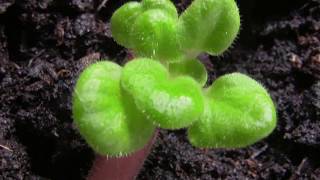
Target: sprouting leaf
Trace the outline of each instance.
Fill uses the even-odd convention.
[[[169,63],[169,64],[168,68],[171,75],[172,76],[179,76],[183,75],[185,76],[189,76],[196,80],[202,87],[206,84],[207,80],[207,72],[205,66],[199,60],[195,59],[187,59],[187,60],[176,62]]]
[[[192,4],[183,12],[179,19],[178,32],[178,36],[180,41],[180,45],[183,50],[187,54],[191,57],[195,57],[202,52],[206,52],[212,55],[218,55],[224,52],[232,43],[236,37],[238,33],[240,25],[240,17],[238,9],[235,0],[194,0]]]
[[[143,13],[137,18],[132,27],[133,30],[132,35],[132,42],[134,42],[134,50],[137,55],[141,57],[147,57],[157,59],[163,61],[178,61],[182,53],[178,51],[177,32],[177,19],[172,17],[167,13],[162,10],[156,9],[154,10],[149,10]]]
[[[114,13],[111,19],[111,27],[112,35],[115,41],[121,45],[126,47],[128,48],[132,48],[135,46],[134,45],[131,39],[132,29],[132,25],[138,15],[139,16],[143,11],[143,9],[140,3],[136,2],[130,2],[125,4],[120,8],[116,11]]]
[[[177,61],[181,55],[178,47],[177,36],[177,30],[178,14],[176,9],[170,0],[144,0],[140,3],[136,2],[130,2],[124,5],[114,13],[111,19],[111,28],[114,39],[120,44],[128,48],[132,48],[137,56],[153,58],[163,61]]]
[[[103,61],[94,64],[90,66],[81,74],[74,91],[73,98],[73,116],[76,124],[80,132],[89,145],[99,154],[111,156],[119,156],[131,153],[143,147],[151,137],[155,128],[150,121],[145,119],[143,115],[136,108],[131,97],[123,92],[120,87],[120,77],[122,73],[122,68],[118,65],[112,62]]]
[[[121,79],[121,84],[124,90],[130,94],[134,100],[139,110],[145,114],[149,120],[163,128],[173,129],[177,129],[189,126],[199,118],[203,111],[204,101],[201,89],[198,83],[190,77],[184,76],[174,78],[170,78],[168,72],[165,67],[160,64],[159,62],[141,58],[131,61],[125,65]]]
[[[142,0],[141,3],[145,10],[158,9],[164,11],[169,14],[172,18],[178,18],[178,15],[177,10],[174,4],[169,0]]]
[[[188,135],[190,142],[197,147],[220,148],[231,148],[244,147],[254,143],[270,134],[276,126],[276,112],[272,100],[267,92],[259,83],[247,76],[239,73],[231,73],[223,76],[217,79],[211,87],[206,91],[206,103],[204,112],[199,121],[198,121],[189,128]]]

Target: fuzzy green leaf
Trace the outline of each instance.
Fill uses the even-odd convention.
[[[218,55],[224,52],[232,43],[236,37],[239,30],[240,24],[240,17],[238,9],[235,0],[194,0],[192,4],[182,14],[179,19],[178,32],[180,40],[180,45],[183,50],[191,57],[195,57],[202,52],[206,52],[212,55]]]
[[[177,61],[181,55],[178,47],[177,36],[177,30],[178,14],[176,9],[170,0],[144,0],[140,3],[136,2],[129,2],[118,9],[111,18],[111,28],[114,39],[120,44],[128,48],[133,49],[135,53],[139,56],[153,58],[164,61]]]
[[[149,10],[143,13],[137,18],[132,27],[133,28],[132,39],[135,45],[134,50],[137,55],[141,57],[147,57],[161,60],[162,61],[176,61],[180,59],[181,54],[178,50],[177,33],[177,19],[173,18],[167,13],[162,10],[156,9],[154,10]]]
[[[196,80],[202,87],[206,84],[208,75],[205,67],[199,60],[195,59],[190,59],[192,60],[186,60],[177,62],[169,63],[169,66],[168,66],[170,74],[173,76],[179,76],[183,75],[185,76],[189,76]]]
[[[142,112],[146,115],[148,119],[163,128],[173,129],[177,129],[189,126],[199,118],[203,111],[204,107],[204,101],[201,89],[198,83],[190,77],[181,76],[173,79],[169,77],[169,74],[165,67],[158,62],[150,59],[141,59],[143,58],[131,61],[125,65],[121,79],[121,84],[124,90],[133,97],[138,108]]]
[[[175,19],[179,17],[178,16],[177,10],[174,4],[169,0],[142,0],[142,5],[145,10],[158,9],[164,11],[170,15],[171,17]]]
[[[259,83],[247,76],[239,73],[233,73],[218,78],[210,88],[206,91],[206,104],[204,112],[200,120],[190,127],[188,134],[189,139],[192,144],[199,147],[218,148],[231,148],[244,147],[254,143],[270,134],[276,126],[276,112],[272,100],[267,92]]]
[[[105,61],[103,62],[99,62],[88,67],[79,77],[73,96],[73,116],[76,124],[80,132],[89,145],[99,154],[111,156],[119,156],[131,153],[143,147],[151,137],[155,128],[150,121],[146,120],[142,114],[137,110],[130,96],[126,95],[120,88],[120,77],[122,73],[122,68],[114,63]]]
[[[126,47],[129,48],[134,48],[134,44],[131,39],[132,33],[132,25],[136,18],[138,16],[143,12],[143,8],[140,3],[136,2],[130,2],[125,4],[115,12],[111,18],[111,27],[112,35],[115,41],[121,45]]]

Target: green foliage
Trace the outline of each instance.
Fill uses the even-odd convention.
[[[136,109],[132,99],[121,90],[120,85],[120,79],[122,72],[122,68],[118,65],[108,61],[104,61],[92,65],[85,70],[78,79],[73,96],[73,116],[76,124],[81,133],[91,147],[97,152],[104,155],[115,156],[119,156],[131,153],[141,148],[146,144],[153,134],[155,128],[152,123],[146,120],[140,111]]]
[[[240,16],[236,4],[234,0],[195,0],[190,7],[185,10],[179,18],[177,12],[173,4],[168,0],[142,0],[142,3],[133,2],[129,2],[117,10],[111,18],[111,27],[113,36],[118,43],[128,48],[132,48],[138,56],[152,58],[164,61],[177,61],[181,60],[185,57],[190,58],[194,58],[202,52],[206,52],[212,55],[217,55],[223,53],[231,44],[236,37],[240,26]]]
[[[172,76],[181,76],[181,75],[185,76],[189,76],[196,80],[201,86],[204,86],[206,84],[208,76],[207,73],[205,66],[199,61],[196,59],[188,59],[188,60],[176,62],[169,63],[168,68]]]
[[[191,5],[179,18],[179,29],[178,31],[180,39],[180,44],[182,49],[192,57],[194,57],[202,52],[206,52],[212,55],[218,55],[222,53],[230,46],[237,35],[239,30],[240,24],[240,18],[239,14],[238,9],[234,0],[195,0]]]
[[[125,4],[114,13],[111,19],[111,28],[113,37],[119,44],[124,46],[128,48],[134,48],[134,44],[131,39],[132,35],[131,35],[133,31],[131,27],[136,18],[143,12],[143,8],[142,8],[140,3],[136,2],[130,2],[126,4]]]
[[[133,49],[136,55],[143,57],[148,57],[158,59],[162,61],[177,61],[182,54],[178,51],[177,30],[178,14],[175,7],[170,0],[144,0],[140,3],[134,2],[129,2],[118,9],[113,15],[111,19],[111,28],[114,39],[120,44],[128,48]]]
[[[126,64],[121,79],[121,84],[125,91],[132,96],[139,110],[144,113],[147,118],[162,128],[173,129],[177,129],[190,126],[194,122],[198,120],[204,109],[204,101],[201,88],[195,80],[187,76],[182,76],[175,78],[170,78],[169,74],[166,68],[158,62],[150,59],[137,59]]]
[[[223,76],[217,79],[212,86],[207,89],[205,93],[206,99],[206,108],[201,118],[189,128],[188,136],[192,144],[198,147],[234,148],[239,147],[244,147],[254,143],[270,134],[276,125],[276,113],[273,102],[267,92],[259,83],[247,76],[239,73],[231,73]]]
[[[111,18],[111,28],[114,39],[120,44],[133,50],[137,58],[127,63],[123,68],[113,62],[101,62],[91,65],[81,74],[76,86],[73,97],[73,115],[80,132],[93,149],[103,155],[119,156],[133,152],[143,147],[151,137],[156,127],[172,129],[188,128],[188,137],[193,146],[209,148],[229,148],[244,147],[254,143],[270,134],[276,125],[276,111],[273,103],[268,93],[259,83],[247,76],[239,73],[227,74],[217,79],[210,87],[203,89],[207,81],[207,71],[203,64],[196,59],[199,54],[204,52],[214,55],[221,54],[231,45],[239,30],[240,24],[239,12],[234,0],[194,0],[190,7],[179,17],[176,8],[169,0],[143,0],[139,2],[129,2],[118,9]]]
[[[178,45],[176,39],[175,35],[177,30],[176,26],[177,24],[177,19],[173,18],[167,13],[158,9],[153,10],[149,10],[138,17],[135,22],[132,26],[134,30],[132,33],[131,41],[135,43],[134,48],[135,52],[138,56],[145,57],[156,58],[162,61],[177,61],[181,55],[177,50]]]

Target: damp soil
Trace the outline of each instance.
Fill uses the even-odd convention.
[[[0,0],[0,7],[0,179],[10,180],[23,179],[85,179],[94,158],[94,154],[81,137],[72,123],[71,108],[71,95],[76,79],[83,68],[98,59],[108,59],[123,65],[130,54],[112,40],[109,27],[109,19],[113,11],[127,1],[121,0],[109,0],[103,7],[100,0],[45,0],[41,1],[31,0]],[[220,57],[211,57],[203,54],[199,57],[209,70],[209,84],[221,75],[236,71],[248,74],[262,83],[269,91],[277,106],[278,116],[278,124],[276,129],[268,138],[247,148],[226,150],[222,149],[207,150],[194,148],[187,142],[185,130],[173,131],[161,131],[154,147],[137,179],[292,179],[320,179],[320,2],[316,0],[237,0],[242,16],[242,25],[241,34],[230,50]],[[175,2],[180,11],[184,9],[191,1],[180,0]]]

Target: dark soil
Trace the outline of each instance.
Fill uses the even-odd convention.
[[[0,175],[0,179],[58,179],[85,179],[92,162],[94,154],[81,138],[72,123],[71,110],[71,95],[76,78],[81,70],[96,59],[110,59],[121,64],[125,62],[127,51],[115,43],[111,38],[108,21],[113,11],[126,1],[109,0],[106,5],[98,10],[102,0],[42,0],[0,0]],[[186,139],[185,131],[162,131],[138,179],[310,179],[320,179],[320,2],[315,0],[238,0],[242,18],[242,26],[241,35],[231,50],[220,57],[200,56],[210,72],[210,83],[217,77],[223,74],[236,71],[246,73],[263,83],[270,92],[277,106],[278,114],[278,125],[273,134],[266,139],[250,147],[236,150],[204,150],[193,148]],[[181,11],[191,2],[180,0],[177,4]]]

